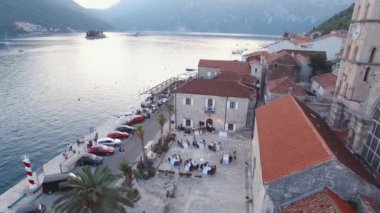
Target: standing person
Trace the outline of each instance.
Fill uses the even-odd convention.
[[[80,140],[78,138],[76,142],[78,147],[80,146]]]
[[[98,132],[96,132],[95,135],[94,139],[95,141],[96,143],[98,139]]]

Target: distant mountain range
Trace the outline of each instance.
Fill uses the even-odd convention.
[[[137,31],[142,31],[146,30],[155,31],[207,32],[242,33],[271,34],[276,35],[281,34],[285,31],[296,32],[305,32],[318,25],[330,17],[352,4],[354,0],[336,0],[332,1],[324,0],[185,0],[122,0],[111,8],[104,10],[86,10],[70,0],[0,0],[0,38],[5,32],[9,35],[27,32],[65,32],[75,30],[99,29],[104,30]]]
[[[0,0],[0,38],[6,36],[11,36],[22,33],[35,33],[60,32],[68,32],[76,30],[99,29],[112,29],[112,25],[91,15],[89,15],[87,10],[70,0]]]
[[[335,15],[322,23],[318,26],[314,28],[313,27],[313,31],[319,31],[323,33],[321,34],[326,34],[335,29],[343,29],[348,30],[349,28],[350,23],[354,8],[354,4],[351,5],[351,6]]]

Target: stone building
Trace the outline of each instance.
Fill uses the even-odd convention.
[[[289,95],[277,99],[257,109],[256,114],[255,131],[252,149],[253,192],[254,212],[278,212],[280,207],[318,189],[328,187],[345,200],[356,200],[358,194],[367,196],[379,203],[380,199],[380,185],[377,178],[362,165],[358,160],[343,144],[330,129],[320,116],[294,97]]]
[[[243,84],[242,82],[233,80],[207,79],[196,78],[186,83],[175,90],[175,125],[191,128],[196,128],[210,126],[218,130],[234,131],[243,127],[248,126],[252,123],[252,112],[249,111],[253,109],[256,96],[256,91]]]
[[[312,77],[311,90],[316,96],[319,100],[326,99],[331,101],[333,97],[335,87],[337,79],[337,76],[332,73],[326,73],[322,74],[316,75]]]
[[[295,96],[300,100],[304,100],[308,94],[308,91],[304,88],[298,85],[286,77],[270,81],[269,82],[266,88],[266,91],[264,95],[264,99],[266,103],[278,98],[286,95],[291,94]]]
[[[357,0],[355,6],[349,31],[345,50],[340,65],[340,69],[337,81],[334,100],[328,120],[329,125],[333,128],[338,129],[348,129],[349,133],[347,139],[348,146],[357,154],[361,155],[365,160],[375,171],[380,172],[380,148],[379,144],[380,132],[380,55],[379,51],[380,47],[380,0]]]

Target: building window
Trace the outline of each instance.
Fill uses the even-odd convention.
[[[186,119],[185,122],[185,126],[190,127],[191,125],[191,120],[190,119]]]
[[[231,101],[229,104],[229,108],[234,109],[236,108],[236,102]]]
[[[369,63],[373,63],[374,59],[376,54],[377,48],[372,48],[371,55],[370,53]]]
[[[367,19],[368,13],[370,6],[370,4],[368,3],[365,10],[364,19],[365,21]]]
[[[371,128],[370,129],[369,127],[367,140],[364,146],[361,154],[366,161],[375,171],[379,173],[380,171],[380,144],[379,146],[380,140],[380,104],[376,109],[373,115]]]
[[[234,131],[234,124],[228,124],[228,130],[230,131]]]
[[[256,74],[258,71],[258,69],[256,67],[254,71],[255,71]]]
[[[213,106],[213,99],[209,98],[207,101],[207,106],[208,108],[212,108]]]
[[[211,77],[211,72],[209,70],[207,73],[208,78],[209,77]]]
[[[277,69],[278,68],[278,64],[276,62],[274,65],[274,69]]]
[[[186,106],[187,105],[191,105],[191,99],[190,98],[186,98],[185,101]]]
[[[365,72],[365,74],[363,80],[365,82],[369,81],[368,80],[368,78],[370,71],[370,67],[368,67]]]

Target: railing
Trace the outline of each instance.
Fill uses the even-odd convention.
[[[205,107],[204,111],[205,109],[205,113],[214,113],[215,111],[215,107],[210,106],[206,106],[208,107]]]

